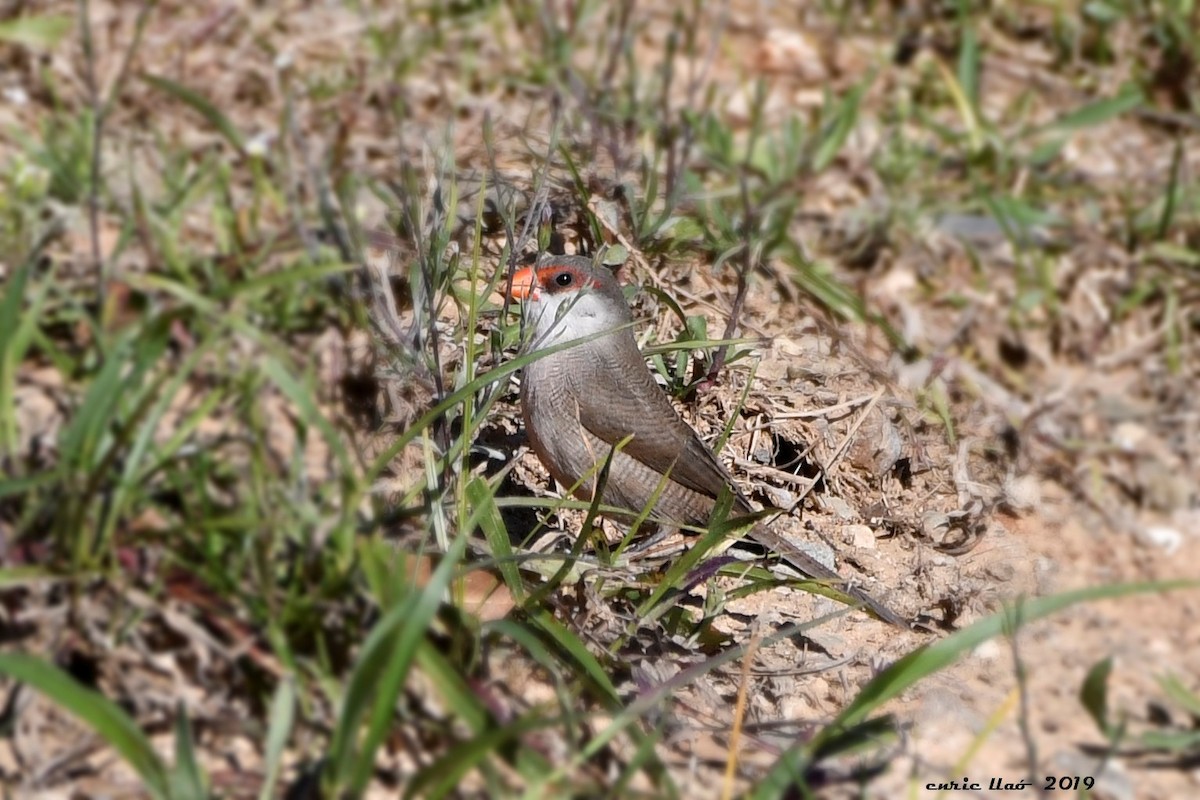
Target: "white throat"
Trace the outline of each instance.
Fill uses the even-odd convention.
[[[543,292],[535,299],[528,300],[527,307],[528,319],[534,327],[532,350],[540,350],[563,342],[613,331],[621,325],[621,319],[613,314],[608,300],[597,292],[584,290],[577,292],[552,294]]]

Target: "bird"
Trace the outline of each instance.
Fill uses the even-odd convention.
[[[532,331],[529,352],[551,351],[524,367],[520,388],[522,416],[530,447],[560,486],[576,488],[576,497],[591,502],[600,482],[602,504],[638,514],[654,503],[650,518],[667,526],[707,527],[718,498],[729,492],[734,518],[755,513],[745,496],[735,487],[728,471],[698,433],[683,419],[655,380],[636,344],[631,311],[615,273],[584,255],[549,255],[512,273],[509,299],[522,304],[524,317]],[[795,546],[765,524],[756,522],[746,535],[809,578],[827,583],[872,611],[881,621],[907,628],[908,620]],[[603,465],[615,447],[605,480],[599,481]]]

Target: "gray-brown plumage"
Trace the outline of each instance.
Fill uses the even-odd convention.
[[[571,488],[585,475],[589,475],[575,493],[585,501],[593,498],[599,469],[615,445],[628,439],[613,457],[601,499],[604,504],[641,513],[662,487],[651,518],[678,525],[707,526],[717,498],[727,486],[733,493],[733,516],[753,513],[746,499],[734,489],[729,474],[708,447],[680,416],[654,380],[639,351],[631,326],[632,316],[619,285],[612,273],[583,257],[553,256],[514,275],[512,295],[526,302],[527,315],[534,328],[534,351],[587,336],[592,338],[534,361],[524,371],[521,388],[523,416],[532,448],[557,482]],[[827,582],[866,605],[883,620],[903,627],[907,621],[839,576],[762,524],[756,524],[747,535],[780,555],[802,574]]]

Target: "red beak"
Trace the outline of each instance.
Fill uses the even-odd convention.
[[[510,297],[515,300],[523,300],[529,297],[537,298],[540,289],[536,270],[532,267],[525,267],[513,274]]]

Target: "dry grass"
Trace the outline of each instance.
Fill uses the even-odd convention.
[[[464,2],[451,4],[19,3],[22,25],[0,29],[8,77],[0,121],[0,635],[5,644],[0,777],[9,796],[310,797],[462,794],[776,796],[790,785],[822,796],[924,794],[943,780],[1078,776],[1103,796],[1179,797],[1193,789],[1200,666],[1200,591],[1145,582],[1192,578],[1200,539],[1200,288],[1198,11],[1185,2],[1054,9],[1024,2],[958,12],[857,3],[769,6],[729,4]],[[501,300],[505,270],[542,250],[601,250],[623,266],[647,355],[689,420],[720,449],[749,495],[792,512],[778,529],[869,584],[919,623],[901,634],[819,596],[713,532],[648,553],[633,551],[588,509],[560,501],[522,442],[513,378],[521,364],[519,319]]]

